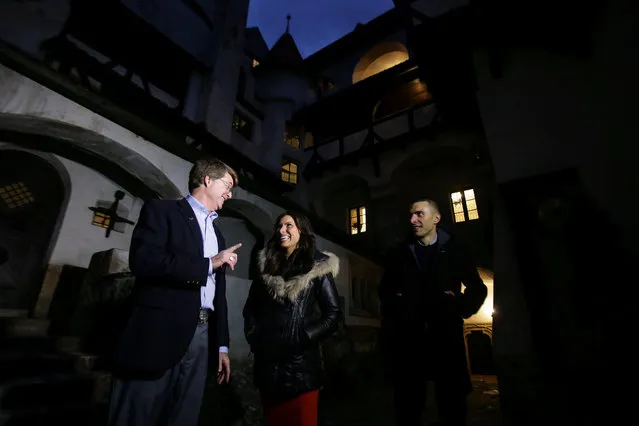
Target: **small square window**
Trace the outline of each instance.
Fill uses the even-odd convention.
[[[287,160],[283,160],[281,168],[281,180],[285,182],[293,184],[297,184],[298,178],[298,165],[291,161]]]

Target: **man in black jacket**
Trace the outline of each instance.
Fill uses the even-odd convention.
[[[448,426],[464,426],[466,416],[466,398],[472,388],[468,369],[463,332],[463,320],[477,312],[486,298],[487,289],[466,249],[449,234],[437,228],[441,217],[436,203],[425,198],[412,203],[410,210],[410,222],[414,237],[394,251],[389,260],[379,289],[385,344],[395,391],[395,412],[398,426],[419,426],[426,399],[426,381],[434,381],[439,418],[442,424]],[[466,288],[463,293],[461,288],[462,282]]]
[[[213,349],[211,358],[218,360],[218,382],[229,381],[230,365],[228,355],[229,337],[226,295],[225,266],[233,269],[238,260],[236,252],[241,243],[226,249],[224,240],[214,222],[225,201],[232,196],[231,191],[238,181],[236,171],[217,159],[200,159],[193,165],[189,177],[189,196],[180,200],[153,200],[146,202],[142,209],[131,240],[129,260],[131,270],[136,277],[135,287],[131,296],[131,310],[129,319],[114,354],[115,377],[109,415],[109,426],[149,426],[153,425],[196,426],[206,381],[209,358],[209,344]]]

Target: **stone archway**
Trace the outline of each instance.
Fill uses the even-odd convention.
[[[268,238],[271,234],[273,230],[273,218],[261,208],[250,202],[245,200],[232,198],[232,199],[226,201],[222,212],[223,216],[227,213],[237,215],[245,219],[254,227],[257,232],[261,233],[264,237]]]
[[[238,243],[242,243],[242,247],[237,251],[239,260],[234,270],[227,269],[226,277],[227,283],[226,294],[229,312],[229,329],[234,348],[233,352],[234,356],[241,359],[249,355],[250,350],[243,334],[243,321],[242,312],[249,293],[250,286],[257,272],[255,258],[267,239],[272,235],[274,219],[259,206],[248,200],[234,198],[226,201],[223,208],[220,212],[220,217],[216,220],[228,246]],[[247,198],[253,198],[249,193]]]
[[[56,120],[18,114],[0,113],[0,141],[14,144],[26,148],[58,155],[80,163],[102,174],[126,189],[132,194],[144,199],[152,198],[175,199],[182,197],[182,193],[164,173],[141,154],[107,137],[87,129]]]
[[[34,304],[40,289],[51,246],[59,227],[61,217],[65,209],[68,198],[68,177],[62,176],[51,163],[40,156],[26,151],[3,149],[0,160],[0,309],[30,310]]]
[[[495,371],[493,362],[492,343],[492,332],[484,329],[476,328],[467,331],[465,334],[466,343],[467,347],[469,368],[472,374],[485,375],[495,375]]]
[[[255,272],[255,260],[257,253],[264,245],[267,239],[272,235],[274,219],[262,209],[249,201],[238,199],[230,199],[225,202],[224,207],[220,212],[220,226],[228,246],[238,243],[242,243],[242,247],[237,251],[242,264],[233,271],[227,271],[227,275],[233,276],[244,279],[253,279]]]

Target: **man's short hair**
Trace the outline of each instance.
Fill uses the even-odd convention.
[[[206,176],[208,176],[212,179],[220,179],[227,173],[233,178],[233,186],[238,186],[239,180],[237,172],[227,164],[216,158],[207,157],[209,158],[202,158],[197,160],[192,167],[189,174],[189,192],[191,192],[203,184]]]
[[[410,206],[414,205],[415,203],[424,202],[428,203],[428,207],[430,208],[432,213],[437,213],[441,214],[438,205],[434,200],[427,198],[418,198],[413,200],[410,204]]]

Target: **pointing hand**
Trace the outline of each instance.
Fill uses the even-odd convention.
[[[238,259],[238,255],[234,252],[238,249],[243,245],[240,243],[221,251],[217,254],[211,258],[212,263],[215,270],[221,267],[226,263],[233,271]]]

